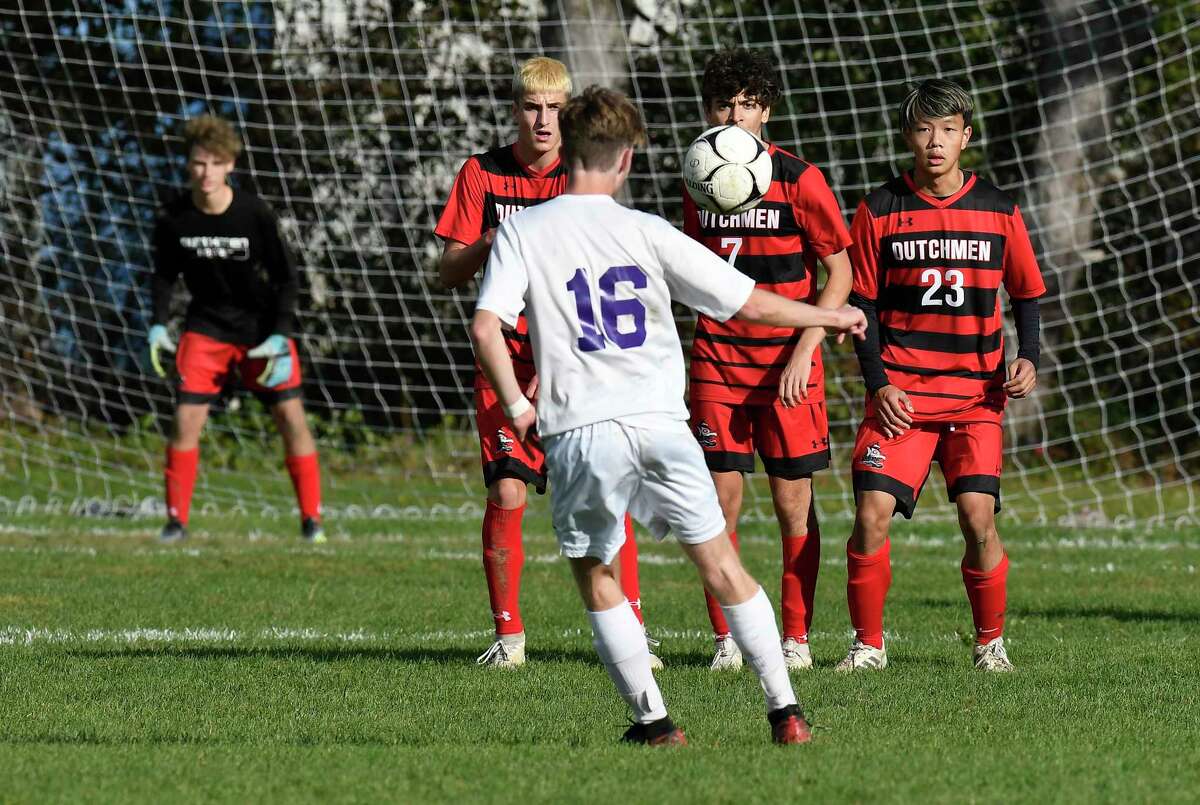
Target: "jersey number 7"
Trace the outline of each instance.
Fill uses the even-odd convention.
[[[600,295],[600,308],[602,327],[598,326],[595,318],[591,290],[586,270],[580,267],[566,284],[567,290],[574,295],[582,335],[577,342],[579,349],[586,352],[601,350],[606,347],[606,338],[622,350],[641,346],[646,340],[646,307],[636,298],[617,298],[615,294],[617,285],[621,283],[629,283],[636,289],[644,289],[647,284],[647,276],[638,266],[611,266],[599,278],[597,284]],[[622,332],[619,327],[623,316],[632,319],[633,330]]]

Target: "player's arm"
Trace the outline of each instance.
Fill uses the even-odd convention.
[[[856,211],[850,230],[852,242],[850,249],[853,277],[853,286],[849,301],[863,312],[866,323],[866,331],[863,338],[855,342],[855,349],[869,398],[874,401],[876,417],[884,434],[889,438],[900,435],[911,426],[914,408],[906,393],[891,383],[887,376],[882,360],[879,322],[876,306],[879,277],[879,242],[874,219],[864,201]]]
[[[439,273],[439,280],[443,288],[450,289],[460,287],[472,279],[486,263],[489,251],[495,235],[495,229],[490,229],[472,243],[468,244],[452,239],[447,239],[438,267]]]
[[[1038,299],[1046,290],[1023,219],[1018,208],[1014,208],[1004,259],[1004,283],[1011,297],[1018,338],[1018,356],[1008,367],[1004,388],[1007,395],[1015,399],[1027,397],[1035,389],[1040,355],[1040,312]]]
[[[798,404],[808,396],[807,388],[813,361],[812,357],[826,334],[823,330],[814,327],[803,332],[781,376],[780,383],[780,399],[786,407]],[[836,309],[847,303],[853,281],[851,265],[847,250],[844,248],[821,259],[820,263],[826,269],[827,279],[815,303],[819,308]]]
[[[159,220],[154,233],[154,269],[151,280],[152,319],[148,334],[148,345],[152,368],[161,378],[167,374],[162,364],[161,352],[175,352],[176,346],[169,335],[166,326],[169,319],[171,298],[182,265],[172,235],[165,220]]]
[[[522,392],[503,336],[501,319],[494,313],[485,309],[478,309],[475,314],[470,329],[470,333],[480,367],[495,391],[518,439],[523,441],[532,427],[536,424],[536,413],[528,398]]]
[[[737,311],[734,317],[742,321],[779,327],[802,328],[823,328],[837,332],[839,343],[847,332],[860,339],[865,331],[866,323],[862,311],[850,305],[844,305],[832,310],[789,299],[760,288],[754,288],[745,302]]]

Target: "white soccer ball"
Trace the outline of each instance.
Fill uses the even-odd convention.
[[[755,207],[767,191],[772,179],[772,160],[765,145],[751,133],[735,125],[722,125],[707,130],[693,141],[686,154],[683,166],[683,179],[688,192],[699,207],[713,213],[722,214],[738,213]]]

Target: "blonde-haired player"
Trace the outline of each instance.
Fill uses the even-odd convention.
[[[537,56],[522,63],[514,75],[512,94],[517,141],[468,158],[460,171],[434,233],[446,241],[439,265],[439,279],[446,288],[458,288],[473,279],[484,266],[497,227],[506,217],[559,195],[566,186],[567,174],[561,162],[558,114],[573,90],[570,75],[561,61]],[[522,527],[528,483],[545,492],[544,458],[540,443],[515,440],[493,389],[481,372],[476,372],[474,384],[476,415],[487,500],[482,530],[483,558],[496,639],[477,661],[484,666],[513,667],[525,662],[525,632],[519,604],[520,582],[524,557]],[[505,337],[522,386],[534,393],[536,381],[525,321],[521,318]],[[636,544],[630,539],[622,553],[622,582],[631,600],[637,603],[640,618]]]

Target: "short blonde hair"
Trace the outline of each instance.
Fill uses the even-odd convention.
[[[194,147],[198,146],[218,156],[236,160],[243,150],[243,144],[231,124],[222,118],[211,113],[187,120],[184,129],[185,148],[189,154]]]
[[[519,104],[525,95],[561,92],[569,97],[573,89],[571,77],[565,65],[559,61],[548,57],[540,56],[528,59],[519,66],[514,76],[512,88],[512,101],[514,105]]]
[[[607,169],[613,166],[624,148],[640,146],[646,143],[645,127],[637,110],[627,97],[620,92],[593,85],[587,88],[578,96],[567,102],[559,112],[559,122],[562,134],[562,161],[569,166],[575,161],[579,161],[585,169]]]

